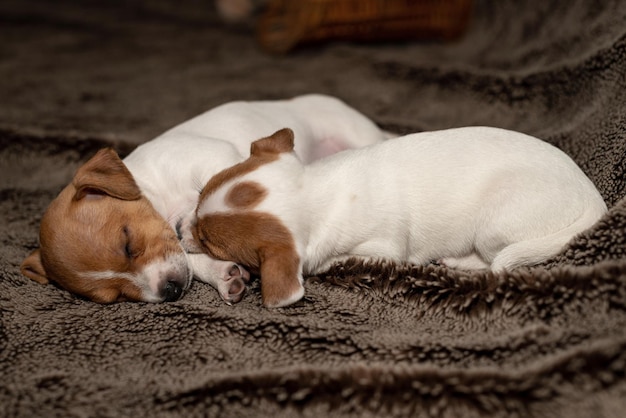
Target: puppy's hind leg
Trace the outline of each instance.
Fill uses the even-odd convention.
[[[599,204],[591,207],[586,210],[581,217],[571,224],[558,231],[541,237],[515,242],[505,247],[495,256],[490,268],[494,271],[510,270],[522,266],[531,266],[541,263],[558,254],[576,236],[596,223],[606,210],[603,201]]]
[[[447,257],[437,261],[438,263],[447,267],[455,269],[466,270],[476,270],[485,269],[489,268],[489,264],[484,261],[477,253],[472,253],[463,257]]]

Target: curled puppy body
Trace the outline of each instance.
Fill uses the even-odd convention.
[[[203,190],[197,212],[198,222],[193,234],[207,253],[219,259],[234,260],[260,273],[263,302],[268,307],[284,306],[299,300],[304,294],[303,275],[321,272],[335,262],[351,257],[378,258],[423,264],[436,259],[451,267],[466,269],[488,268],[494,271],[510,270],[520,266],[537,264],[558,253],[574,236],[593,225],[608,209],[594,185],[567,155],[548,143],[521,133],[489,127],[468,127],[414,134],[357,150],[344,151],[306,166],[293,153],[293,132],[287,128],[251,144],[251,158],[220,173],[211,179]]]
[[[124,300],[157,302],[177,300],[190,285],[192,276],[215,287],[227,304],[241,300],[249,273],[232,261],[215,260],[196,250],[191,233],[200,192],[208,180],[219,171],[244,160],[252,141],[286,125],[292,125],[303,140],[296,151],[304,161],[310,161],[342,149],[371,144],[385,140],[385,134],[369,119],[336,98],[320,95],[304,95],[289,100],[227,103],[175,127],[153,140],[138,147],[122,161],[112,149],[103,149],[78,169],[72,181],[52,202],[42,218],[40,230],[40,248],[32,252],[22,263],[21,270],[24,275],[41,283],[52,281],[72,292],[95,301],[105,303]]]

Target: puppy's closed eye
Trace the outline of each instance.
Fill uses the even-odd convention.
[[[124,245],[123,252],[127,259],[131,260],[135,258],[140,255],[140,251],[137,251],[133,244],[132,237],[128,227],[123,227],[124,237]]]

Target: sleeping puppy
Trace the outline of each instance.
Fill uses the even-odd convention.
[[[244,160],[252,141],[286,125],[293,126],[301,140],[296,148],[298,155],[308,162],[343,149],[367,145],[382,141],[386,136],[372,121],[336,98],[322,95],[303,95],[290,100],[227,103],[181,124],[137,148],[122,161],[112,149],[103,149],[78,169],[72,181],[51,203],[41,220],[40,233],[40,248],[32,252],[22,263],[21,270],[24,275],[42,284],[52,281],[72,292],[97,302],[108,303],[122,300],[156,302],[178,300],[190,284],[192,276],[215,287],[227,304],[241,300],[249,273],[231,261],[214,260],[195,248],[191,231],[200,192],[209,179],[221,170]]]
[[[219,259],[233,260],[260,274],[263,303],[270,308],[289,305],[304,296],[303,274],[315,274],[328,268],[332,263],[352,257],[377,258],[423,264],[435,259],[450,267],[464,269],[490,269],[496,272],[539,263],[558,253],[574,236],[593,225],[608,209],[593,184],[566,154],[545,142],[522,133],[487,127],[462,128],[414,134],[357,150],[345,151],[305,167],[294,154],[294,135],[287,128],[252,144],[250,157],[245,161],[221,172],[210,180],[201,194],[194,236],[208,254]]]

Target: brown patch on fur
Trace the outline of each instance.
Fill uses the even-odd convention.
[[[238,209],[252,209],[260,203],[264,199],[267,194],[267,190],[257,182],[246,181],[237,184],[230,189],[225,197],[225,201],[228,206]]]
[[[250,157],[246,160],[222,171],[213,176],[204,187],[200,196],[199,202],[201,202],[227,182],[233,179],[244,175],[255,170],[261,166],[272,162],[279,158],[280,152],[289,152],[293,150],[294,144],[294,137],[293,132],[288,127],[280,130],[268,137],[260,139],[252,143]]]
[[[198,219],[194,235],[196,239],[205,249],[208,254],[218,259],[234,261],[245,266],[255,273],[260,273],[263,304],[270,307],[280,305],[282,301],[288,300],[301,289],[299,265],[300,261],[292,235],[283,223],[273,215],[259,212],[251,212],[239,214],[227,214],[221,213],[208,215]]]

